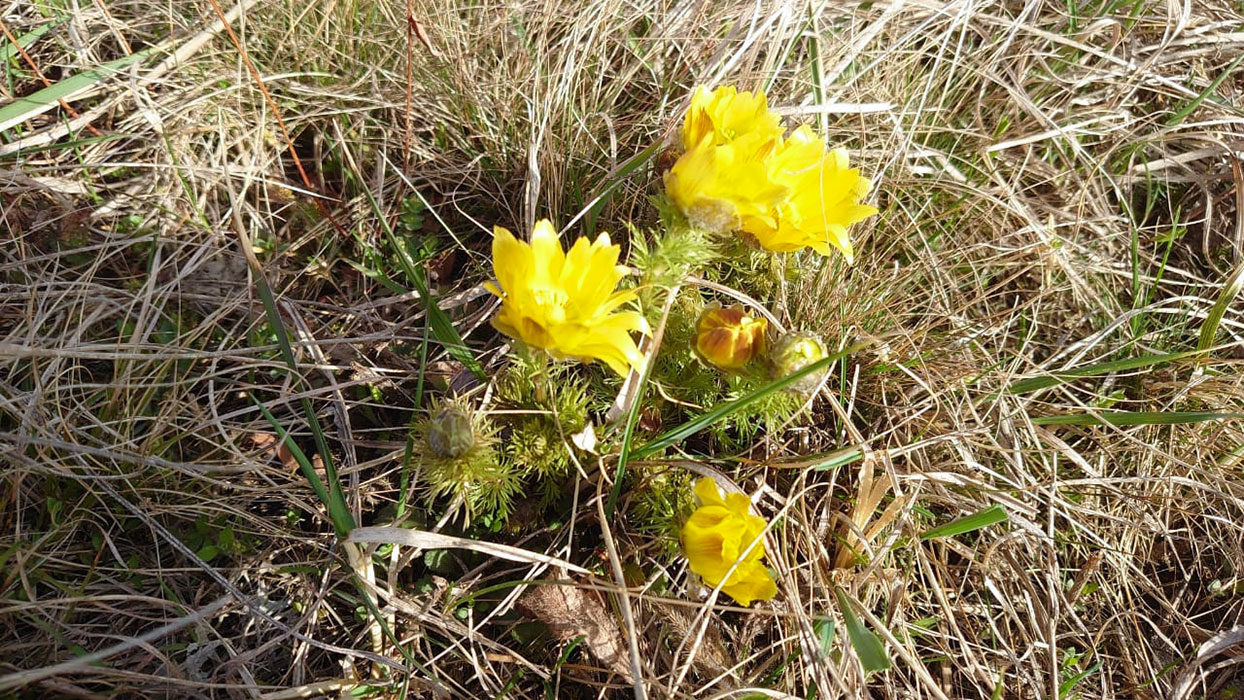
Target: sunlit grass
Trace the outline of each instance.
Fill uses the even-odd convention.
[[[1240,624],[1244,537],[1241,482],[1240,170],[1228,152],[1239,121],[1239,4],[1131,1],[969,6],[613,3],[419,3],[338,2],[148,3],[19,3],[0,19],[25,52],[0,45],[0,436],[4,461],[0,529],[0,693],[199,696],[234,689],[251,696],[504,697],[692,696],[1056,697],[1228,697],[1242,690],[1223,650],[1200,646]],[[766,90],[786,121],[810,124],[872,179],[877,216],[852,229],[855,264],[806,252],[773,256],[684,237],[659,248],[661,176],[692,87],[703,82]],[[632,268],[641,306],[655,324],[670,301],[665,341],[687,367],[657,363],[641,389],[589,367],[525,365],[489,324],[496,304],[485,290],[493,225],[526,232],[538,218],[569,223],[562,242],[607,230]],[[743,489],[770,526],[765,546],[779,595],[745,609],[720,596],[710,608],[679,554],[674,530],[690,508],[689,483],[710,475]],[[829,376],[814,399],[778,402],[785,379],[718,377],[676,352],[705,302],[744,303],[749,296],[785,327],[825,338]],[[510,513],[470,511],[423,466],[420,423],[444,399],[456,397],[494,428]],[[519,601],[530,586],[566,587],[597,619],[548,620]],[[417,545],[342,542],[354,525],[403,528]]]

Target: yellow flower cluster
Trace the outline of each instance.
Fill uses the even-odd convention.
[[[765,520],[751,513],[747,496],[734,493],[724,496],[711,478],[702,478],[696,482],[694,490],[702,505],[688,518],[681,531],[682,542],[691,570],[702,578],[706,584],[715,587],[721,584],[721,590],[743,606],[749,606],[753,600],[768,600],[776,595],[777,589],[773,578],[762,562],[765,552],[762,536],[766,526]]]
[[[694,93],[681,134],[683,153],[664,178],[667,195],[695,227],[716,232],[742,231],[752,235],[765,249],[782,252],[810,247],[823,255],[829,255],[831,245],[839,249],[850,263],[854,255],[847,227],[877,213],[878,209],[859,203],[869,192],[872,183],[849,165],[849,156],[843,148],[827,150],[825,140],[805,124],[787,135],[777,115],[770,111],[764,93],[739,92],[731,85],[712,91],[701,85]]]
[[[616,290],[618,283],[627,273],[627,268],[618,264],[620,250],[604,232],[591,242],[585,237],[579,237],[568,252],[564,251],[550,220],[540,220],[534,227],[530,244],[520,241],[507,229],[495,226],[492,253],[497,284],[487,283],[484,287],[502,299],[501,309],[491,321],[497,330],[532,347],[545,350],[555,357],[602,361],[619,375],[626,376],[631,368],[640,368],[642,356],[630,332],[648,333],[648,325],[640,312],[616,310],[637,296],[633,290]]]
[[[729,86],[711,90],[700,86],[694,94],[681,133],[681,155],[664,177],[666,194],[695,230],[716,233],[739,232],[753,237],[764,249],[782,252],[811,248],[825,256],[835,247],[851,262],[853,253],[848,227],[877,213],[877,209],[861,203],[872,183],[851,166],[845,149],[832,149],[807,125],[789,132],[762,93],[740,92]],[[496,226],[492,248],[495,281],[485,287],[502,301],[492,322],[498,331],[554,357],[601,362],[621,376],[640,369],[645,360],[633,335],[651,333],[642,313],[621,308],[638,298],[634,289],[617,289],[629,270],[619,263],[620,248],[606,235],[577,238],[567,251],[550,221],[540,220],[526,242]],[[744,606],[776,596],[776,583],[763,562],[765,520],[751,512],[748,499],[740,494],[723,495],[711,478],[694,484],[700,505],[681,528],[680,536],[691,571]],[[697,319],[692,349],[703,362],[736,375],[763,359],[776,376],[785,376],[826,356],[822,341],[808,334],[788,334],[770,343],[766,318],[749,314],[740,307],[709,306]],[[434,453],[452,460],[470,451],[469,434],[458,435],[466,419],[450,415],[432,423],[429,442]],[[795,389],[806,392],[824,380],[824,373],[805,378]]]

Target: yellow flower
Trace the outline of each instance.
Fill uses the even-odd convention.
[[[665,192],[693,225],[704,230],[720,233],[736,230],[747,220],[757,221],[759,225],[776,226],[776,205],[787,195],[788,189],[771,181],[768,164],[779,141],[753,133],[721,145],[714,145],[714,134],[704,134],[701,141],[683,154],[665,176]]]
[[[767,321],[763,317],[753,318],[737,307],[723,308],[719,306],[709,306],[698,319],[695,340],[695,349],[701,358],[720,369],[735,370],[742,368],[758,355],[764,352],[766,337]]]
[[[876,208],[858,203],[869,191],[872,183],[857,170],[849,167],[849,156],[843,148],[826,152],[825,140],[815,135],[811,128],[804,124],[791,134],[772,158],[771,180],[789,189],[789,195],[780,202],[775,213],[769,216],[744,218],[742,229],[756,237],[762,247],[778,252],[793,251],[809,246],[821,254],[829,256],[831,244],[843,253],[849,264],[854,258],[848,231],[849,226],[877,213]]]
[[[626,267],[618,265],[619,246],[611,244],[609,235],[602,233],[592,242],[581,236],[566,253],[550,220],[541,220],[535,225],[530,244],[517,240],[509,230],[498,226],[494,228],[493,263],[497,284],[485,284],[488,290],[502,299],[501,309],[491,322],[498,330],[533,347],[544,349],[555,357],[602,361],[618,374],[625,377],[631,367],[639,368],[642,357],[630,332],[648,333],[648,325],[640,313],[614,311],[636,297],[634,290],[616,290],[616,286],[626,273]]]
[[[755,220],[775,227],[775,205],[787,194],[788,188],[770,181],[770,164],[773,155],[782,142],[783,128],[777,115],[768,110],[764,93],[739,92],[732,86],[725,86],[711,92],[701,85],[693,95],[681,134],[684,153],[665,176],[666,193],[693,225],[708,231],[723,232],[737,230],[745,220]]]
[[[691,571],[700,576],[706,584],[714,587],[726,580],[720,589],[744,607],[749,606],[753,600],[766,600],[775,596],[777,591],[775,581],[762,563],[764,549],[762,535],[766,525],[764,519],[750,513],[747,496],[732,493],[724,497],[711,477],[696,481],[695,492],[702,504],[690,517],[682,528],[681,538]],[[727,576],[733,566],[735,570]]]
[[[779,117],[769,110],[765,93],[738,92],[732,85],[711,91],[701,85],[695,90],[681,133],[683,154],[665,176],[665,190],[672,201],[695,227],[714,232],[744,231],[754,236],[762,247],[779,253],[810,247],[827,256],[832,246],[840,249],[850,263],[854,257],[848,227],[877,213],[877,209],[859,203],[870,191],[871,182],[849,166],[849,156],[844,149],[827,150],[825,141],[804,124],[786,137]]]
[[[762,92],[738,92],[734,86],[724,86],[710,92],[706,86],[698,86],[694,92],[681,134],[683,149],[690,150],[699,145],[709,133],[713,135],[712,145],[724,145],[748,134],[758,134],[762,140],[780,140],[784,132],[779,117],[768,109],[766,95]]]

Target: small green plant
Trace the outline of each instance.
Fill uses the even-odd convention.
[[[511,466],[499,460],[495,444],[495,430],[487,419],[461,401],[445,401],[414,428],[418,433],[415,443],[423,477],[427,482],[427,497],[431,500],[446,497],[450,499],[450,509],[461,509],[468,524],[473,515],[484,513],[503,518],[509,513],[521,483],[519,476]]]
[[[400,206],[398,218],[398,226],[404,233],[411,234],[422,231],[425,219],[424,215],[426,208],[421,198],[411,196],[403,199]]]
[[[209,563],[221,557],[237,557],[247,552],[250,548],[243,538],[239,537],[227,516],[220,517],[209,520],[205,515],[200,515],[194,520],[191,530],[182,537],[182,541],[194,550],[197,556],[204,561]]]
[[[690,473],[682,470],[672,470],[662,467],[640,467],[633,473],[637,483],[630,512],[635,524],[635,530],[657,537],[662,554],[671,561],[680,551],[679,534],[682,523],[694,508],[691,485],[692,479]]]
[[[574,464],[571,450],[575,449],[572,438],[588,425],[589,389],[573,367],[551,364],[542,355],[524,354],[497,380],[496,405],[506,413],[505,424],[508,428],[508,456],[516,470],[527,478],[543,501],[549,502],[559,494],[562,482],[570,474]]]

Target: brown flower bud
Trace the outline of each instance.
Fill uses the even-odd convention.
[[[698,321],[694,349],[703,360],[722,370],[738,370],[765,351],[767,321],[762,317],[751,317],[738,307],[723,308],[719,306],[710,306],[704,310]]]

